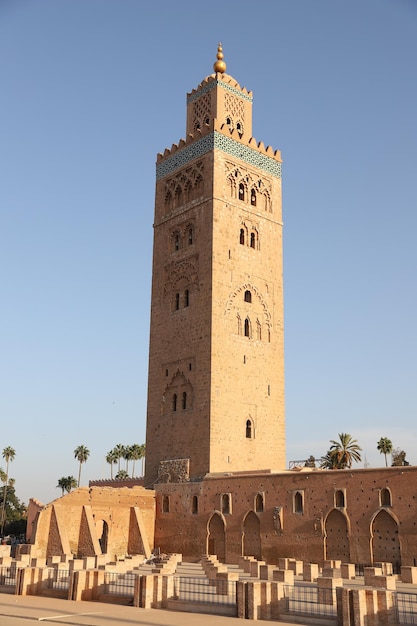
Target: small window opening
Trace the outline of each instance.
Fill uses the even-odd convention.
[[[252,297],[251,292],[250,290],[246,290],[244,294],[244,301],[248,303],[251,303],[252,301]]]
[[[163,513],[169,513],[170,509],[170,505],[169,496],[165,496],[167,495],[163,496],[162,505],[162,509]]]
[[[180,300],[180,295],[181,294],[177,293],[175,295],[175,310],[179,310]]]
[[[386,506],[390,507],[391,505],[391,494],[388,488],[383,488],[380,493],[380,496],[381,506]]]
[[[192,245],[193,243],[193,229],[190,227],[188,231],[188,245]]]
[[[169,373],[167,368],[165,371],[165,376],[167,377]]]
[[[189,371],[193,370],[192,369],[192,365],[190,362],[188,367]]]
[[[256,497],[255,505],[255,509],[257,513],[260,513],[264,511],[264,497],[262,493],[258,493]]]
[[[250,325],[249,320],[250,319],[246,318],[244,324],[244,336],[246,337],[250,337]]]
[[[192,514],[195,515],[198,513],[198,496],[194,495],[192,499]]]
[[[187,288],[184,293],[184,307],[188,307],[189,305],[189,291]]]
[[[187,394],[188,393],[184,392],[182,394],[182,408],[184,411],[187,407]]]
[[[241,229],[240,230],[240,244],[243,245],[244,245],[245,241],[245,237],[244,230],[243,228]]]
[[[256,206],[256,193],[254,189],[252,189],[251,192],[251,204],[252,206]]]
[[[241,184],[240,182],[239,187],[239,200],[245,201],[245,188],[242,182]]]
[[[251,248],[255,249],[255,233],[252,232],[250,238],[250,246]]]
[[[222,505],[222,513],[225,514],[230,514],[230,494],[223,494],[221,503]]]
[[[174,394],[172,398],[172,409],[174,412],[177,411],[177,394]]]
[[[295,494],[294,499],[294,512],[302,514],[303,512],[303,497],[302,495],[298,490]]]
[[[345,495],[343,491],[341,490],[337,490],[335,494],[335,506],[338,508],[344,508],[345,506]]]
[[[251,439],[252,437],[252,424],[250,420],[247,420],[246,425],[246,438]]]
[[[180,237],[178,233],[176,233],[174,237],[174,247],[175,251],[178,251],[180,248]]]

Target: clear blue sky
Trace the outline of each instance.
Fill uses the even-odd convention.
[[[417,257],[417,3],[413,0],[234,0],[205,4],[187,0],[148,2],[137,0],[0,0],[0,264],[1,278],[0,383],[1,449],[10,445],[17,451],[9,473],[15,478],[17,495],[25,501],[34,496],[46,503],[61,494],[56,485],[59,477],[78,473],[73,448],[84,443],[92,452],[82,471],[82,483],[110,475],[104,456],[115,445],[145,442],[145,430],[155,156],[185,135],[185,95],[211,73],[218,41],[222,41],[229,74],[254,93],[254,137],[282,151],[285,263],[287,461],[322,455],[341,431],[357,438],[371,467],[384,464],[375,444],[384,435],[406,451],[409,462],[417,463],[417,294],[416,283]]]

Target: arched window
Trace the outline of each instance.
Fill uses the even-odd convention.
[[[246,423],[246,438],[252,439],[252,424],[250,420],[247,420]]]
[[[162,506],[162,512],[165,513],[169,513],[170,509],[170,505],[169,496],[165,495],[164,497],[163,495]]]
[[[180,249],[180,237],[179,233],[174,233],[174,250],[177,251]]]
[[[181,294],[177,293],[175,295],[175,310],[179,310],[180,300],[180,295]]]
[[[183,194],[182,190],[180,186],[176,186],[178,187],[175,190],[175,207],[178,207],[182,205],[183,201]]]
[[[187,288],[184,293],[184,307],[188,307],[189,305],[189,291]]]
[[[252,206],[256,206],[256,192],[253,188],[251,191],[251,204]]]
[[[223,514],[230,514],[230,494],[222,494],[221,503],[221,509]]]
[[[184,411],[187,407],[187,394],[188,393],[184,392],[182,394],[182,408]]]
[[[383,506],[391,507],[391,494],[389,489],[385,488],[382,488],[380,492],[380,505]]]
[[[343,491],[341,490],[337,490],[335,493],[335,506],[338,508],[344,508],[345,506],[345,495]]]
[[[240,183],[239,186],[239,200],[245,201],[245,188],[243,183]]]
[[[188,232],[188,245],[192,245],[193,243],[193,228],[191,227],[189,227]]]
[[[259,493],[256,495],[255,504],[255,509],[257,513],[263,512],[264,510],[264,495],[263,493]]]
[[[254,249],[255,249],[256,245],[256,240],[255,233],[253,232],[251,232],[250,239],[250,247]]]
[[[177,394],[173,394],[172,401],[172,410],[175,412],[177,409]]]
[[[242,227],[240,230],[240,244],[243,245],[244,245],[245,241],[245,235],[244,230]]]
[[[195,515],[198,513],[198,496],[194,495],[192,499],[192,514]]]
[[[244,294],[244,301],[248,303],[251,303],[252,301],[252,297],[251,292],[250,290],[246,290]]]
[[[241,122],[237,122],[236,127],[236,128],[238,132],[239,137],[242,138],[243,134],[243,128]]]
[[[250,322],[248,318],[246,318],[244,324],[244,336],[249,338],[250,336]]]
[[[298,491],[297,491],[294,496],[294,513],[297,513],[302,514],[303,512],[303,494]]]

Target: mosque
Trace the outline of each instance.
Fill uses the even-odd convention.
[[[234,563],[244,554],[275,564],[283,556],[319,563],[336,558],[348,563],[369,564],[380,561],[406,565],[417,565],[417,469],[411,466],[371,469],[327,470],[298,466],[288,471],[285,464],[284,363],[281,168],[280,152],[252,138],[252,93],[238,84],[227,72],[220,44],[212,73],[187,95],[186,137],[157,156],[148,391],[146,475],[142,484],[96,481],[43,507],[33,502],[28,526],[33,552],[39,555],[149,554],[155,546],[167,553],[182,553],[184,560],[198,560],[205,554],[216,554],[220,561]]]

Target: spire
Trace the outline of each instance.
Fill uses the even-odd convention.
[[[226,69],[226,64],[223,60],[224,57],[222,49],[222,45],[220,42],[218,45],[217,57],[217,61],[214,63],[213,67],[215,72],[218,73],[225,73]]]

